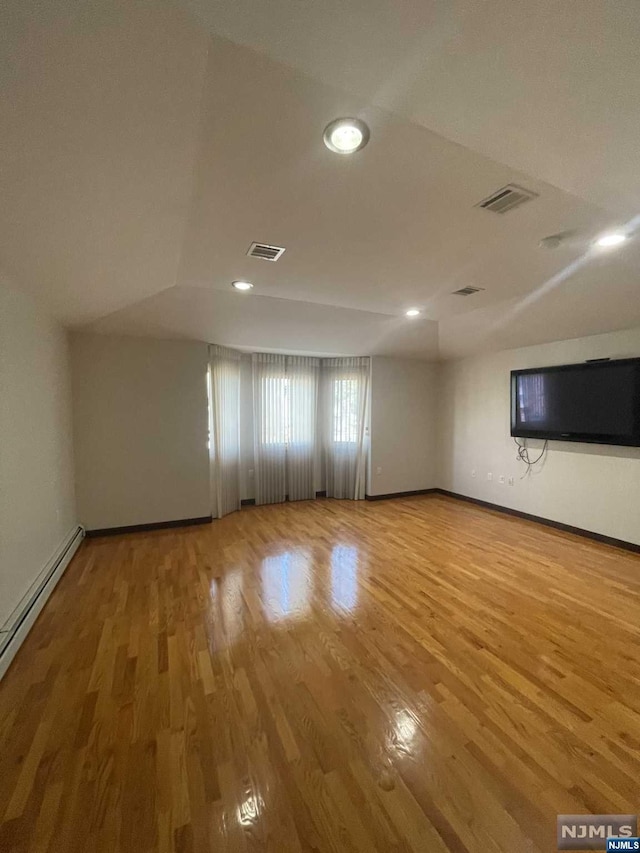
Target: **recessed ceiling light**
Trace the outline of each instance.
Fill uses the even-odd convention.
[[[621,244],[627,239],[626,235],[618,232],[615,233],[605,234],[596,241],[597,246],[605,248],[613,247]]]
[[[407,317],[415,317],[420,315],[420,310],[416,308],[411,308],[405,312]]]
[[[370,132],[366,124],[361,120],[354,118],[339,118],[329,123],[325,129],[323,137],[325,145],[333,152],[343,154],[353,153],[363,148],[369,140]]]
[[[253,288],[253,284],[249,282],[240,280],[241,281],[236,281],[232,282],[232,287],[240,291],[247,291]]]

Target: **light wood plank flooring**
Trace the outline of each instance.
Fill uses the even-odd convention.
[[[58,586],[0,687],[0,851],[97,851],[275,851],[454,851],[528,853],[555,850],[556,813],[636,813],[640,805],[640,556],[438,496],[369,503],[320,501],[249,509],[207,526],[86,541]]]

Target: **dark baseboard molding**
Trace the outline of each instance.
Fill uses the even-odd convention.
[[[108,536],[128,533],[145,532],[164,529],[177,528],[195,525],[212,523],[212,515],[208,516],[143,524],[102,529],[86,530],[85,535],[89,537]]]
[[[640,545],[574,526],[475,498],[439,488],[375,495],[366,495],[366,500],[370,501],[391,499],[430,494],[435,495],[441,495],[469,503],[491,510],[522,519],[538,523],[548,527],[577,535],[588,539],[636,553],[640,553]]]
[[[241,506],[252,506],[256,505],[256,501],[253,497],[249,499],[241,499]],[[316,498],[325,498],[327,495],[326,491],[318,491],[314,494]],[[285,501],[288,502],[288,495]]]
[[[581,528],[475,498],[439,488],[426,489],[377,495],[366,495],[366,501],[374,501],[425,495],[441,495],[514,517],[533,522],[634,553],[640,554],[640,545]],[[111,528],[85,530],[86,537],[97,537],[175,528],[211,523],[212,516],[201,517]],[[255,505],[255,499],[246,499],[241,502],[243,506]],[[326,497],[326,491],[316,492],[316,497]]]
[[[441,490],[434,488],[428,488],[430,489],[425,489],[392,493],[375,495],[366,495],[365,498],[367,501],[388,500],[386,499],[400,498],[423,495],[436,493]]]
[[[640,553],[640,545],[601,534],[581,528],[496,504],[439,488],[431,491],[442,495],[515,517],[534,522],[559,530],[577,535],[595,541],[623,549],[635,553]]]

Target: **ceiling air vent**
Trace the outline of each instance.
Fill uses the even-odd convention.
[[[248,256],[274,262],[280,258],[284,252],[286,248],[253,242],[247,252]]]
[[[476,206],[499,214],[503,214],[526,202],[536,198],[538,194],[514,184],[509,184],[491,195]]]
[[[452,292],[453,295],[468,296],[473,294],[484,290],[484,288],[480,288],[471,286],[468,286]]]

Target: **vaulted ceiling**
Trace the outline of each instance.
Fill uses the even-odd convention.
[[[2,123],[0,127],[0,271],[42,300],[68,325],[116,333],[208,340],[242,348],[322,353],[380,353],[435,358],[640,326],[640,236],[607,253],[592,247],[596,235],[619,226],[633,233],[640,221],[640,61],[640,7],[635,0],[602,3],[598,0],[409,0],[396,5],[376,0],[193,0],[127,3],[110,0],[59,0],[54,4],[9,0],[0,13]],[[369,146],[348,158],[325,149],[321,134],[328,121],[343,114],[363,118],[372,130]],[[532,190],[538,198],[502,216],[479,208],[477,203],[510,181]],[[277,264],[246,257],[252,240],[287,247]],[[539,248],[542,237],[569,231],[559,248]],[[242,277],[255,283],[251,294],[237,294],[229,284]],[[453,296],[452,291],[469,285],[483,289],[471,297]],[[410,321],[403,312],[414,305],[423,313]]]

